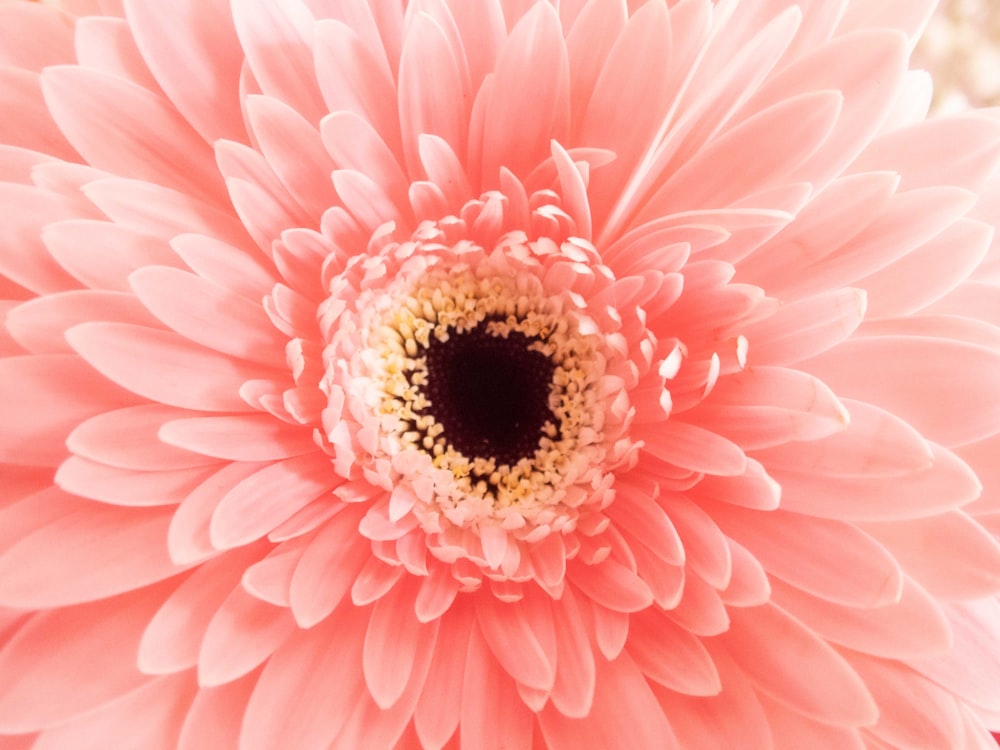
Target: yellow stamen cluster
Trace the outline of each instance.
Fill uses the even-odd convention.
[[[376,408],[395,433],[399,451],[418,450],[431,458],[434,467],[451,473],[452,489],[441,501],[456,503],[473,496],[498,508],[546,505],[573,501],[562,487],[574,480],[589,448],[599,442],[598,382],[605,366],[594,339],[580,331],[580,314],[560,299],[544,296],[536,278],[528,281],[495,275],[479,276],[470,271],[453,272],[447,275],[429,274],[400,298],[369,331],[368,347],[379,354],[381,402]],[[534,455],[520,458],[515,464],[498,463],[495,456],[465,456],[450,443],[445,427],[435,417],[425,391],[428,382],[427,351],[433,341],[444,343],[452,336],[470,332],[481,325],[490,336],[506,338],[515,332],[530,340],[529,349],[543,354],[553,365],[547,403],[553,419],[544,422]]]

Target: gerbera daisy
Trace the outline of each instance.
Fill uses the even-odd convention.
[[[1000,121],[992,111],[928,120],[930,77],[908,69],[911,50],[934,5],[928,0],[678,1],[68,0],[0,4],[0,271],[5,321],[0,338],[0,462],[0,747],[44,749],[223,750],[581,748],[986,748],[1000,713],[1000,473],[1000,254],[993,245],[999,208]]]

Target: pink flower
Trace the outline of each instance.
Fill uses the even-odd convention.
[[[190,750],[593,748],[986,748],[1000,713],[1000,314],[1000,254],[992,244],[1000,203],[1000,120],[993,111],[927,121],[929,77],[906,67],[931,0],[566,2],[414,0],[405,10],[382,0],[71,0],[0,5],[0,287],[5,315],[0,364],[0,735],[2,748]]]

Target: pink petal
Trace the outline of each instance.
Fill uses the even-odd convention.
[[[0,182],[0,203],[3,207],[5,219],[0,226],[0,273],[18,284],[39,294],[49,293],[75,288],[79,285],[46,253],[41,237],[43,227],[63,219],[75,218],[76,211],[73,201],[57,194],[32,186]]]
[[[146,63],[174,106],[209,144],[220,138],[241,138],[245,133],[239,104],[236,95],[243,58],[234,29],[229,3],[200,0],[174,4],[169,7],[126,0],[126,16],[137,45]]]
[[[726,506],[708,506],[707,510],[725,533],[753,553],[768,572],[819,597],[834,602],[857,607],[877,607],[897,602],[903,587],[902,572],[893,555],[873,538],[853,525],[842,521],[817,518],[781,510],[763,514]]]
[[[864,609],[839,605],[814,597],[778,580],[772,581],[774,601],[824,638],[855,650],[888,658],[909,658],[922,655],[943,653],[951,647],[951,630],[939,606],[929,594],[911,579],[906,579],[899,601],[885,606]]]
[[[512,678],[528,687],[546,691],[551,690],[554,682],[556,667],[555,635],[551,609],[538,595],[523,601],[507,604],[487,595],[479,598],[477,610],[477,621],[484,640],[501,666]],[[528,606],[529,599],[539,606]]]
[[[335,166],[326,152],[315,124],[309,122],[293,109],[278,99],[261,96],[250,96],[245,103],[249,122],[260,151],[283,185],[309,215],[318,219],[326,209],[338,202],[329,175]]]
[[[182,674],[155,679],[124,697],[102,706],[95,711],[55,728],[44,731],[33,746],[33,750],[59,750],[70,746],[77,750],[103,750],[110,747],[122,750],[172,750],[176,748],[181,724],[198,689],[190,674]],[[138,716],[143,717],[139,723],[134,719]]]
[[[77,456],[72,456],[60,465],[54,480],[55,484],[67,492],[104,503],[128,506],[178,505],[185,497],[214,472],[214,467],[199,466],[161,471],[136,471],[109,466]]]
[[[76,356],[54,354],[35,356],[11,357],[0,360],[0,408],[8,429],[0,434],[0,459],[6,462],[42,466],[56,466],[67,453],[64,443],[65,438],[80,421],[105,411],[129,405],[135,399],[100,376]]]
[[[759,694],[758,698],[766,713],[775,748],[793,747],[812,748],[826,747],[841,750],[871,750],[871,746],[864,742],[858,729],[834,726],[813,720],[782,704],[764,694]]]
[[[137,659],[137,667],[146,674],[167,674],[189,669],[197,664],[200,646],[210,622],[239,582],[245,566],[260,558],[264,551],[257,547],[250,547],[210,561],[196,569],[176,590],[167,597],[146,626],[139,644]]]
[[[121,176],[141,179],[181,190],[214,203],[223,199],[222,186],[208,147],[166,101],[136,84],[98,71],[74,66],[53,66],[42,74],[43,92],[52,115],[62,131],[89,164]]]
[[[245,750],[272,750],[285,747],[303,750],[326,750],[349,717],[350,709],[364,694],[365,686],[358,657],[368,621],[367,611],[348,608],[315,628],[298,634],[277,650],[268,661],[248,702],[240,740]]]
[[[33,150],[67,160],[77,160],[79,156],[53,121],[43,98],[39,73],[6,66],[0,73],[0,96],[5,104],[5,116],[0,123],[0,142]],[[19,27],[15,27],[16,33],[20,33]]]
[[[811,441],[830,435],[844,428],[849,422],[848,412],[832,390],[816,378],[796,370],[759,365],[721,379],[714,390],[696,412],[699,424],[720,434],[748,450],[763,448],[792,441]]]
[[[146,404],[105,412],[80,423],[66,439],[66,446],[77,456],[114,467],[136,471],[163,471],[212,464],[215,460],[169,445],[159,439],[159,431],[163,424],[197,413],[158,404]]]
[[[869,524],[865,527],[890,550],[902,567],[933,595],[947,599],[962,599],[989,596],[1000,587],[1000,543],[963,511],[955,510],[931,517],[880,524]]]
[[[787,365],[826,351],[844,340],[857,329],[864,317],[867,299],[861,291],[847,288],[820,294],[794,301],[779,308],[773,315],[743,328],[743,333],[751,343],[750,356],[752,362],[770,365]]]
[[[561,600],[553,606],[553,619],[558,647],[556,678],[551,693],[552,703],[562,715],[573,718],[582,718],[588,715],[593,704],[595,690],[596,672],[594,652],[588,639],[583,611],[578,604],[572,589],[566,589]]]
[[[235,587],[212,616],[200,645],[197,661],[199,686],[208,687],[217,686],[243,676],[261,664],[298,629],[288,609],[275,607],[252,597],[240,587]]]
[[[288,339],[272,325],[261,304],[252,302],[230,290],[198,276],[178,269],[161,267],[148,267],[133,273],[129,281],[140,301],[163,323],[190,340],[220,352],[265,365],[280,366],[284,364],[284,348]]]
[[[586,597],[616,612],[634,612],[647,608],[652,602],[652,593],[647,584],[630,569],[613,559],[609,558],[602,562],[594,565],[579,563],[569,565],[567,569],[567,577]]]
[[[224,459],[240,461],[264,461],[279,460],[317,451],[310,429],[284,424],[271,415],[246,415],[210,417],[198,417],[174,420],[164,423],[159,432],[159,436],[165,443],[193,452]]]
[[[547,706],[538,716],[539,724],[547,746],[555,750],[575,750],[582,747],[599,747],[611,750],[669,750],[681,747],[664,713],[639,669],[627,653],[612,662],[597,661],[596,691],[590,716],[582,719],[571,719],[564,716],[551,706]]]
[[[691,423],[671,419],[655,425],[655,429],[645,431],[642,435],[646,449],[656,458],[684,469],[720,476],[732,476],[742,474],[746,466],[746,457],[738,445],[715,433]]]
[[[471,97],[467,89],[468,81],[464,74],[464,54],[461,49],[454,49],[449,35],[440,23],[427,14],[421,13],[414,16],[411,26],[405,37],[398,72],[398,107],[406,165],[410,174],[419,174],[418,138],[422,134],[436,135],[446,141],[455,153],[464,153]]]
[[[808,93],[782,102],[750,118],[727,132],[698,152],[669,178],[640,212],[639,220],[650,219],[667,212],[710,206],[728,205],[751,192],[784,177],[813,153],[829,135],[841,108],[842,98],[835,92],[820,91]],[[741,165],[739,179],[735,179],[723,166],[738,161]]]
[[[98,707],[150,681],[135,668],[135,656],[141,634],[152,615],[173,585],[169,583],[94,603],[62,608],[36,614],[0,651],[0,670],[7,676],[0,687],[0,725],[6,733],[29,732],[55,725]],[[81,690],[77,681],[64,678],[69,675],[87,675],[87,690]]]
[[[700,639],[665,618],[649,610],[632,618],[630,625],[630,635],[626,650],[646,677],[672,690],[688,695],[709,696],[719,694],[723,687],[712,659]]]
[[[317,122],[326,112],[316,81],[313,65],[312,45],[315,20],[302,0],[290,0],[279,5],[262,4],[251,0],[239,0],[231,4],[231,11],[239,41],[249,67],[264,93],[284,101],[313,122]]]
[[[715,636],[728,630],[731,624],[728,609],[725,605],[718,591],[707,583],[689,568],[685,568],[682,595],[674,607],[665,612],[669,618],[693,634],[700,636]]]
[[[381,139],[401,158],[400,133],[396,86],[391,74],[378,60],[355,30],[338,21],[321,21],[316,24],[314,47],[316,75],[328,112],[352,112],[373,125]]]
[[[733,608],[730,613],[734,626],[719,638],[732,657],[764,692],[805,715],[826,723],[854,726],[874,722],[878,715],[877,706],[863,682],[844,659],[810,630],[773,605],[747,609]],[[759,643],[776,641],[782,644],[781,648],[761,649]],[[821,681],[812,678],[818,674],[824,676]]]
[[[853,667],[864,680],[878,703],[880,714],[878,723],[867,731],[895,746],[963,747],[963,722],[954,698],[945,690],[899,663],[858,654],[850,654],[849,659]]]
[[[814,441],[789,443],[773,448],[756,451],[754,456],[768,467],[833,476],[882,476],[886,477],[903,475],[928,469],[933,463],[934,453],[920,434],[906,423],[886,411],[865,402],[845,400],[844,404],[850,414],[850,422],[844,429],[828,437]]]
[[[977,221],[959,220],[930,240],[886,268],[867,278],[859,280],[857,284],[868,292],[870,301],[869,314],[873,317],[887,317],[909,315],[938,300],[965,280],[980,264],[987,255],[993,239],[993,226]]]
[[[422,694],[418,700],[414,716],[415,731],[426,748],[442,748],[453,735],[460,721],[470,631],[475,628],[472,609],[466,606],[457,605],[442,618],[431,664]]]
[[[653,684],[653,691],[673,727],[681,747],[700,747],[706,737],[711,737],[720,747],[737,748],[774,748],[769,719],[762,706],[757,692],[745,673],[727,654],[725,650],[710,641],[706,645],[719,673],[724,688],[717,696],[703,697],[685,696]]]
[[[244,711],[258,676],[255,672],[240,679],[214,688],[200,688],[182,724],[176,750],[203,750],[207,748],[234,748],[238,746]]]
[[[696,504],[679,494],[670,493],[661,499],[661,503],[677,529],[678,534],[683,541],[686,562],[699,576],[715,588],[724,589],[728,584],[732,571],[732,564],[726,539],[711,518]]]
[[[86,290],[53,293],[20,304],[7,315],[6,324],[11,335],[25,348],[35,353],[69,353],[73,351],[65,339],[65,332],[76,324],[93,320],[125,322],[156,326],[157,322],[137,302],[133,296],[123,293]]]
[[[29,609],[65,606],[123,593],[162,580],[181,571],[167,556],[165,541],[167,528],[172,512],[172,508],[122,508],[79,499],[53,488],[22,502],[59,508],[59,515],[51,519],[40,513],[38,526],[0,553],[0,600],[6,606]]]
[[[517,23],[501,48],[494,72],[493,87],[486,105],[486,119],[482,145],[481,174],[486,185],[495,184],[502,165],[521,178],[548,155],[550,140],[565,142],[569,109],[568,64],[565,43],[556,12],[549,3],[538,3]],[[523,107],[523,102],[532,103],[527,117]]]
[[[0,8],[0,65],[14,67],[37,72],[46,66],[73,61],[73,32],[58,9],[45,5],[10,4]]]
[[[213,546],[223,550],[240,546],[263,536],[294,513],[319,497],[330,492],[340,481],[332,470],[330,459],[320,452],[282,460],[269,465],[237,484],[221,499],[212,516],[210,534]]]
[[[76,25],[75,42],[77,61],[81,66],[116,76],[133,82],[152,92],[161,93],[160,87],[147,68],[140,54],[127,22],[122,18],[115,18],[104,16],[88,16],[78,20]]]
[[[477,628],[473,628],[465,661],[461,719],[459,730],[461,746],[473,750],[502,750],[506,748],[527,747],[531,744],[532,724],[532,715],[519,698],[509,676],[491,653],[486,640]]]
[[[292,577],[289,593],[292,610],[300,627],[310,627],[319,622],[333,612],[347,594],[366,561],[371,557],[371,546],[368,541],[358,536],[358,520],[363,507],[351,507],[341,511],[326,523],[306,549]]]
[[[167,542],[171,559],[181,565],[202,561],[215,555],[218,551],[212,544],[210,538],[210,522],[216,508],[223,498],[237,485],[260,470],[264,464],[258,463],[232,463],[224,466],[198,487],[183,501],[174,514],[168,531]]]
[[[155,401],[183,408],[213,411],[248,411],[249,407],[239,394],[239,387],[248,380],[267,377],[269,371],[202,348],[178,334],[130,324],[94,322],[78,325],[66,333],[72,347],[99,372],[128,390]]]
[[[826,518],[859,521],[889,521],[898,519],[927,517],[962,506],[980,496],[982,487],[972,470],[949,451],[932,445],[934,463],[927,469],[896,477],[871,476],[867,477],[820,476],[776,469],[771,472],[782,488],[782,505],[787,510]]]
[[[370,694],[380,708],[388,709],[400,699],[413,673],[418,652],[433,651],[438,629],[438,620],[428,624],[421,623],[410,615],[418,584],[414,580],[397,586],[374,605],[365,638],[363,652],[363,670]]]
[[[68,220],[45,226],[42,237],[48,251],[68,273],[88,287],[130,293],[128,277],[131,272],[146,265],[181,266],[181,261],[163,239],[145,235],[113,222],[86,220]]]

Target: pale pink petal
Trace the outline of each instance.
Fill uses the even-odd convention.
[[[946,691],[899,663],[852,653],[848,655],[851,665],[865,681],[879,705],[880,713],[878,724],[867,729],[880,739],[900,747],[934,746],[943,747],[961,747],[963,734],[962,721],[955,698]],[[913,709],[919,705],[919,712]]]
[[[213,545],[210,538],[210,522],[219,503],[232,489],[261,469],[264,464],[256,463],[232,463],[224,466],[198,487],[183,501],[174,514],[168,531],[167,544],[171,559],[180,564],[199,562],[214,556],[218,551]]]
[[[396,85],[390,72],[381,67],[369,48],[352,28],[339,21],[322,20],[316,23],[314,45],[315,67],[319,87],[329,112],[352,112],[370,123],[399,159],[402,155]]]
[[[837,750],[870,750],[870,746],[866,745],[859,731],[854,729],[834,726],[811,719],[769,697],[761,692],[758,698],[766,713],[775,748],[793,747],[812,748],[837,748]]]
[[[201,0],[167,6],[125,0],[125,12],[136,43],[146,63],[173,105],[208,143],[220,138],[240,138],[245,132],[236,93],[243,60],[237,41],[229,3]]]
[[[752,552],[769,573],[827,600],[851,606],[868,607],[890,604],[898,600],[903,584],[902,572],[894,557],[873,538],[853,525],[837,520],[822,519],[780,510],[762,514],[733,507],[712,507],[709,511],[724,532]]]
[[[287,340],[270,322],[259,303],[255,304],[233,292],[210,281],[178,269],[158,267],[147,267],[133,273],[128,280],[141,302],[162,322],[190,340],[220,352],[261,364],[279,366],[284,360],[284,350]]]
[[[849,726],[870,723],[878,717],[878,708],[862,680],[833,648],[796,620],[772,604],[746,610],[735,608],[730,612],[734,626],[719,638],[733,658],[760,689],[805,715],[829,723]],[[762,640],[780,638],[784,648],[763,650],[756,647]],[[814,680],[813,675],[824,675],[822,680]]]
[[[655,457],[679,467],[699,472],[722,476],[732,476],[742,474],[746,466],[746,458],[742,449],[735,443],[696,424],[672,419],[655,427],[644,435],[647,450]]]
[[[164,470],[138,471],[111,466],[78,456],[71,456],[60,464],[53,481],[57,486],[70,493],[104,503],[127,506],[153,506],[178,504],[192,491],[214,472],[214,466],[197,466]]]
[[[6,115],[0,123],[0,139],[2,143],[33,150],[71,160],[79,156],[56,125],[45,104],[42,92],[40,74],[11,67],[4,67],[0,72],[0,96],[4,102]]]
[[[181,674],[156,679],[127,695],[103,706],[93,712],[55,728],[44,731],[33,746],[33,750],[58,750],[71,746],[78,750],[100,750],[111,747],[127,750],[171,750],[176,747],[181,724],[198,690],[190,674]],[[134,721],[137,716],[142,716],[141,722]]]
[[[9,4],[0,9],[0,64],[37,72],[46,66],[72,61],[73,51],[73,31],[56,8],[46,5]]]
[[[630,625],[630,637],[626,650],[646,677],[665,687],[686,695],[709,696],[718,694],[723,687],[713,661],[700,639],[663,617],[648,611],[634,618]]]
[[[493,185],[498,178],[500,166],[504,166],[519,177],[525,177],[533,166],[548,156],[550,140],[564,142],[568,123],[569,93],[566,45],[560,29],[558,16],[549,3],[538,3],[517,23],[501,48],[496,65],[494,82],[486,106],[486,121],[482,144],[481,161],[470,151],[472,164],[481,163],[481,174],[485,185]],[[531,102],[530,116],[525,118],[521,102]]]
[[[178,407],[212,411],[248,411],[249,407],[239,394],[239,388],[246,381],[267,376],[270,371],[260,366],[238,361],[198,346],[179,334],[130,324],[96,322],[79,325],[67,331],[66,335],[72,347],[92,366],[112,381],[137,394],[158,402]]]
[[[52,294],[28,301],[8,313],[5,323],[12,337],[27,350],[39,354],[72,353],[72,349],[65,338],[65,332],[76,324],[94,320],[123,322],[157,326],[157,322],[137,302],[133,296],[117,292],[105,292],[93,290],[77,290]]]
[[[462,748],[473,750],[502,750],[509,747],[529,747],[534,718],[517,695],[508,675],[491,652],[486,639],[477,628],[472,628],[465,662],[461,720],[459,729]]]
[[[206,748],[237,748],[244,710],[256,682],[257,672],[252,674],[218,687],[199,689],[183,722],[177,744],[177,750],[202,750]]]
[[[611,662],[597,661],[596,689],[592,711],[587,718],[578,720],[568,719],[552,707],[547,707],[538,715],[540,728],[548,746],[555,750],[572,750],[590,745],[615,750],[668,750],[681,747],[666,716],[660,708],[652,691],[636,665],[627,654]]]
[[[45,503],[60,512],[56,518],[47,519],[39,513],[40,524],[0,553],[0,600],[4,605],[26,609],[60,607],[124,593],[172,576],[181,571],[168,557],[165,541],[172,508],[128,508],[92,503],[53,489],[34,496],[25,502]],[[76,575],[83,570],[87,571],[86,575]]]
[[[329,176],[334,164],[325,152],[315,124],[309,122],[293,109],[278,99],[261,96],[248,97],[245,104],[250,127],[264,157],[282,183],[303,209],[316,219],[330,206],[338,202]]]
[[[150,679],[137,672],[135,657],[142,631],[172,585],[166,584],[94,603],[52,610],[35,614],[0,651],[0,666],[7,677],[0,686],[0,724],[5,732],[29,732],[55,725],[98,707],[147,683]],[[87,674],[87,690],[80,690],[77,681],[64,679],[67,674]]]
[[[414,580],[397,586],[374,605],[365,638],[362,663],[367,686],[372,697],[380,708],[387,709],[393,706],[403,694],[414,670],[417,653],[433,651],[438,632],[438,621],[422,624],[414,618],[400,617],[399,613],[412,609],[418,584]]]
[[[168,596],[150,620],[142,635],[137,654],[137,667],[146,674],[166,674],[183,671],[196,666],[202,640],[211,620],[240,581],[244,566],[258,559],[263,552],[259,547],[249,547],[231,556],[214,559],[197,569],[172,593]]]
[[[77,60],[81,66],[113,75],[136,83],[152,92],[161,93],[161,89],[145,65],[128,24],[124,19],[101,16],[91,16],[80,19],[76,25],[76,32],[74,37]]]
[[[174,420],[164,423],[157,434],[164,443],[190,451],[223,459],[242,461],[263,461],[283,459],[314,452],[317,448],[310,431],[304,428],[287,425],[268,415],[241,415],[235,416],[201,417]]]
[[[763,708],[755,688],[742,669],[715,643],[706,644],[725,688],[715,697],[692,697],[673,692],[654,684],[653,691],[664,713],[668,716],[681,747],[697,747],[709,736],[722,747],[735,748],[745,747],[774,748],[769,719]]]
[[[212,544],[221,550],[240,546],[263,536],[295,512],[317,498],[331,491],[340,482],[332,472],[330,459],[321,453],[314,453],[274,462],[243,480],[225,494],[213,512],[210,529]]]
[[[213,463],[214,459],[172,446],[160,440],[158,432],[164,423],[198,414],[193,412],[156,404],[146,404],[117,410],[110,410],[81,422],[66,439],[66,445],[75,455],[110,466],[137,471],[159,471],[199,466]]]
[[[238,38],[249,67],[264,93],[286,102],[313,122],[317,122],[325,112],[314,72],[311,45],[315,20],[302,0],[290,0],[281,4],[261,3],[248,0],[239,0],[232,3],[230,9]]]
[[[477,612],[478,626],[484,640],[501,666],[512,678],[528,687],[546,691],[552,689],[556,671],[555,634],[551,608],[548,602],[536,595],[528,600],[537,605],[532,607],[504,603],[489,597],[482,597]]]
[[[988,596],[1000,585],[1000,543],[967,514],[958,509],[932,517],[902,521],[890,524],[869,524],[865,527],[889,549],[904,570],[933,595],[946,599],[964,599]],[[961,549],[963,554],[955,555],[952,551]]]
[[[929,517],[941,512],[957,508],[979,497],[982,487],[972,470],[950,451],[931,445],[934,458],[932,465],[923,470],[896,477],[873,476],[863,477],[822,476],[775,469],[772,474],[782,487],[782,504],[787,510],[820,517],[858,521],[888,521],[897,519]]]
[[[143,266],[152,265],[181,267],[182,262],[164,240],[142,234],[115,223],[89,220],[67,220],[48,225],[43,229],[42,238],[48,251],[68,273],[88,287],[123,292],[130,291],[128,275]]]
[[[476,629],[471,608],[456,605],[442,618],[430,668],[426,678],[424,690],[418,701],[414,714],[414,722],[417,735],[425,747],[436,749],[444,747],[459,725],[461,713],[465,668],[471,630]]]
[[[772,581],[774,601],[824,638],[862,652],[890,658],[909,658],[922,655],[943,653],[951,647],[952,637],[951,630],[939,606],[928,593],[910,579],[906,579],[899,602],[880,607],[864,609],[839,605],[814,597],[778,580]]]
[[[712,586],[721,590],[727,587],[732,575],[732,561],[726,537],[719,529],[711,516],[697,504],[680,494],[670,494],[663,497],[660,502],[677,529],[678,536],[682,539],[686,562],[696,574]]]
[[[262,663],[298,629],[288,609],[272,606],[253,597],[237,586],[228,595],[211,617],[199,647],[197,659],[199,685],[206,687],[218,686],[247,674]]]
[[[122,176],[142,179],[189,192],[194,196],[213,202],[222,200],[222,184],[212,162],[210,149],[163,99],[136,84],[93,70],[70,66],[53,66],[42,74],[42,84],[47,104],[60,129],[90,164]]]
[[[346,610],[340,617],[330,618],[322,624],[291,639],[268,660],[247,704],[240,744],[248,750],[274,750],[293,746],[302,750],[323,750],[328,747],[348,719],[350,709],[364,693],[365,687],[358,658],[368,621],[367,612]]]

